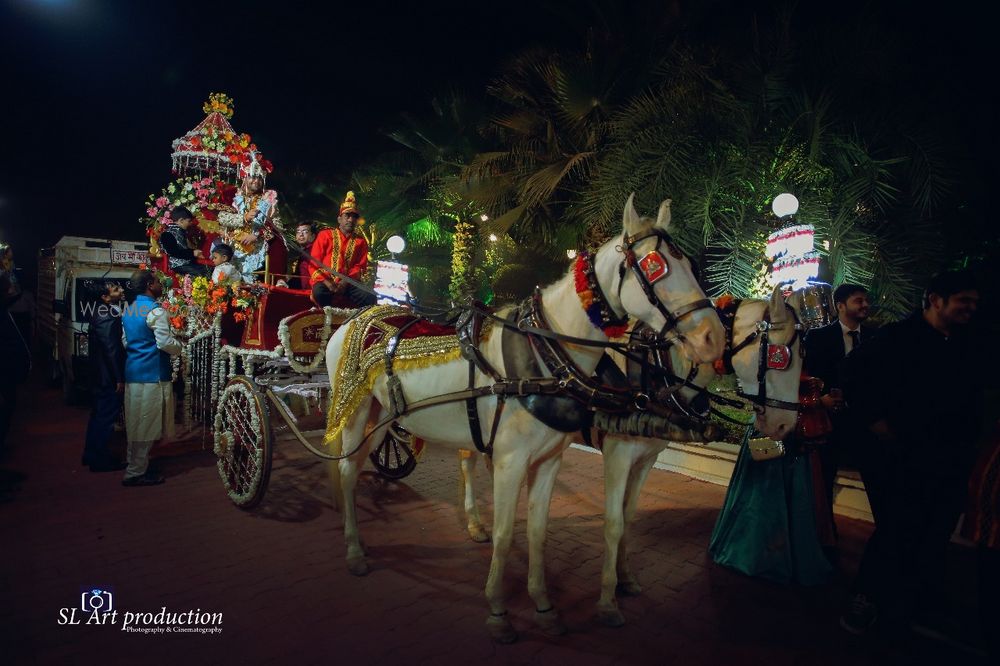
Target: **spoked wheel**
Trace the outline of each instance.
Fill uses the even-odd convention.
[[[382,477],[392,480],[398,480],[406,477],[414,470],[417,463],[413,435],[394,422],[389,427],[383,440],[369,456],[377,471]]]
[[[272,436],[267,405],[263,395],[249,378],[240,376],[229,381],[219,401],[215,422],[214,449],[218,459],[218,469],[224,485],[233,503],[241,509],[251,509],[263,499],[271,470],[272,460]]]

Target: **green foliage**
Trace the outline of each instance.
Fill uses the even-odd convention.
[[[710,293],[746,296],[766,292],[764,247],[767,234],[783,224],[769,210],[774,195],[788,190],[802,202],[796,221],[815,225],[826,281],[868,284],[884,318],[898,317],[914,304],[927,275],[959,256],[965,261],[996,252],[996,246],[936,238],[930,230],[941,225],[941,214],[957,208],[958,184],[949,142],[912,96],[871,95],[869,91],[886,89],[905,62],[895,59],[879,31],[866,29],[865,18],[838,30],[791,31],[795,12],[786,8],[752,18],[744,31],[713,44],[702,35],[686,37],[667,6],[643,4],[646,21],[636,20],[624,3],[595,1],[566,19],[585,23],[578,48],[532,49],[513,56],[486,88],[494,106],[490,110],[454,93],[434,98],[422,114],[405,114],[388,133],[402,150],[379,158],[355,176],[380,230],[405,233],[411,244],[411,263],[443,285],[441,271],[449,273],[451,297],[477,292],[512,299],[540,280],[539,273],[562,271],[565,249],[600,242],[619,230],[623,203],[635,191],[640,212],[651,214],[663,199],[673,199],[671,232],[684,251],[700,260]],[[440,251],[453,240],[453,253],[443,262]],[[502,240],[493,248],[483,239],[492,232]]]

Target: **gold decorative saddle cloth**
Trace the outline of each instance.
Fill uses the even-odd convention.
[[[337,369],[337,381],[331,397],[325,441],[327,446],[339,435],[347,421],[362,401],[371,391],[375,381],[385,368],[386,349],[390,340],[406,327],[393,355],[392,366],[395,371],[446,363],[461,357],[459,344],[454,327],[434,323],[414,315],[410,310],[394,305],[380,305],[365,310],[345,324],[350,329],[345,342],[346,348],[341,355]],[[487,332],[481,337],[484,341],[488,336]]]

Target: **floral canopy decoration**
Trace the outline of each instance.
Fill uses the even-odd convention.
[[[251,162],[251,154],[259,151],[247,133],[236,133],[229,121],[235,112],[232,98],[223,93],[212,93],[203,105],[203,110],[207,115],[196,127],[172,142],[172,169],[179,176],[211,175],[230,182],[236,182],[240,166]],[[260,157],[258,152],[258,160],[263,168],[270,172],[272,167],[270,162]]]

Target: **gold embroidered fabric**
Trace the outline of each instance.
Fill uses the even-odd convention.
[[[380,305],[368,309],[346,324],[350,328],[345,343],[346,348],[340,357],[336,375],[337,379],[331,397],[324,445],[329,446],[339,435],[364,398],[369,395],[376,380],[385,371],[384,358],[387,344],[403,324],[414,316],[410,310],[394,305]],[[445,363],[461,357],[458,339],[452,331],[445,335],[422,335],[400,340],[393,358],[393,369],[397,371]],[[485,327],[480,341],[487,341],[490,331]],[[466,387],[455,387],[459,390]]]

